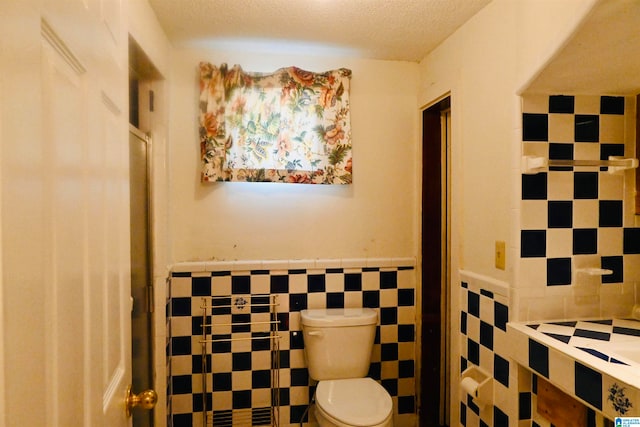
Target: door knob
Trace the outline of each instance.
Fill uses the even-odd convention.
[[[132,393],[130,384],[127,389],[125,400],[125,404],[126,412],[127,417],[131,417],[132,413],[131,412],[134,407],[138,406],[144,409],[153,409],[157,401],[157,393],[153,390],[146,390],[136,395]]]

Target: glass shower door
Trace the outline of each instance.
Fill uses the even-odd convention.
[[[131,126],[129,135],[130,143],[130,211],[131,233],[131,293],[133,300],[133,307],[131,315],[132,333],[132,388],[136,391],[154,389],[152,341],[153,333],[153,290],[151,262],[150,204],[149,163],[151,144],[150,138],[135,127]],[[134,409],[132,413],[133,419],[133,427],[153,427],[153,411]]]

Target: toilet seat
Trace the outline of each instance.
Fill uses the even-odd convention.
[[[323,413],[333,419],[337,425],[342,425],[362,427],[373,427],[387,425],[392,415],[392,399],[385,389],[378,383],[370,378],[355,378],[323,381],[319,382],[316,391],[316,405]]]

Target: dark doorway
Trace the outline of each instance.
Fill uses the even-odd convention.
[[[422,314],[421,365],[419,418],[421,426],[434,427],[449,425],[449,388],[448,383],[449,359],[448,313],[449,241],[448,221],[449,215],[448,142],[450,138],[450,98],[448,97],[422,112],[422,122],[423,131],[422,144],[423,148],[422,197],[422,300],[421,310]]]

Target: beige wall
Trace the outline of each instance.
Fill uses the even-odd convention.
[[[518,92],[538,71],[561,46],[593,4],[593,0],[574,0],[561,2],[549,0],[494,0],[421,62],[418,95],[418,105],[427,105],[449,91],[452,99],[452,145],[453,239],[452,246],[454,271],[461,268],[501,280],[512,281],[519,248],[518,200],[520,189],[520,100]],[[497,270],[494,264],[494,247],[497,240],[507,241],[507,271]]]
[[[519,93],[561,46],[593,5],[593,0],[554,1],[550,0],[494,0],[436,49],[421,61],[418,91],[418,106],[428,105],[445,94],[450,93],[452,102],[451,190],[452,194],[452,257],[451,262],[453,291],[451,301],[451,331],[460,331],[460,309],[466,305],[460,302],[456,285],[460,283],[459,269],[463,269],[487,281],[499,280],[512,287],[518,270],[520,225],[519,221],[521,132],[521,113]],[[451,403],[451,426],[459,422],[458,388],[460,355],[459,340],[452,338],[451,363]],[[496,240],[505,240],[507,247],[507,269],[503,271],[495,268],[494,249]],[[510,419],[517,419],[517,400],[505,404]],[[517,309],[517,299],[510,290],[509,310]],[[497,344],[495,351],[505,351]]]
[[[214,259],[222,260],[418,256],[419,240],[420,108],[451,92],[453,109],[453,235],[454,269],[463,268],[503,280],[513,279],[517,256],[519,175],[520,91],[563,44],[596,0],[495,0],[419,63],[363,60],[352,57],[320,57],[259,52],[227,52],[204,47],[172,51],[171,88],[169,224],[171,262]],[[239,63],[247,70],[268,71],[291,64],[317,71],[343,66],[353,69],[352,92],[352,121],[354,148],[354,185],[342,187],[328,187],[245,183],[201,184],[199,178],[197,123],[197,63],[201,61]],[[505,240],[508,248],[506,272],[494,268],[494,241]]]
[[[169,70],[170,58],[170,46],[167,38],[147,0],[129,0],[129,29],[129,33],[143,49],[153,64],[165,77]]]
[[[404,257],[416,255],[419,233],[416,223],[416,205],[418,198],[415,176],[417,167],[418,111],[416,104],[418,65],[414,63],[260,53],[226,53],[199,48],[174,50],[172,61],[170,160],[170,226],[172,257],[173,262],[194,260],[301,259],[371,257]],[[256,183],[199,183],[198,96],[197,66],[200,61],[239,64],[247,70],[268,72],[291,64],[317,72],[343,66],[352,69],[351,103],[354,168],[354,184],[346,186],[323,186]]]

